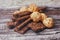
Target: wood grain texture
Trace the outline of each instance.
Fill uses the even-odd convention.
[[[9,39],[15,40],[19,39],[17,40],[21,39],[22,40],[33,40],[31,39],[38,40],[36,39],[40,40],[44,40],[45,39],[46,40],[52,39],[51,40],[58,38],[56,39],[60,39],[60,35],[59,37],[60,33],[60,10],[56,9],[57,10],[50,10],[46,11],[46,13],[49,17],[53,17],[55,20],[55,24],[54,28],[50,29],[46,29],[42,31],[39,33],[34,33],[34,32],[30,30],[26,33],[24,35],[22,34],[17,33],[12,30],[11,30],[7,28],[7,24],[5,24],[9,21],[11,21],[12,15],[14,11],[19,10],[17,9],[5,9],[7,10],[0,9],[0,38],[4,40],[5,37],[5,40],[11,40]],[[56,38],[56,36],[57,36],[57,37]],[[13,38],[12,39],[12,37],[13,37]],[[21,38],[18,38],[19,37]],[[23,39],[23,38],[24,38],[25,39]],[[43,39],[43,38],[44,38],[44,39]]]

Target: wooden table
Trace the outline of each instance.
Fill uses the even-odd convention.
[[[17,9],[0,9],[0,40],[60,40],[60,9],[48,9],[46,10],[46,14],[50,17],[54,18],[55,22],[55,24],[54,28],[50,29],[46,29],[39,33],[34,33],[34,32],[30,30],[26,33],[25,34],[21,34],[17,33],[12,30],[8,29],[7,24],[5,24],[9,21],[11,21],[12,15],[14,11],[19,10]]]

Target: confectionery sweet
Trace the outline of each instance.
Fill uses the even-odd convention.
[[[43,24],[48,28],[52,28],[54,24],[54,22],[52,18],[47,18],[43,20]]]
[[[28,30],[31,30],[35,32],[38,32],[46,28],[52,28],[54,24],[54,22],[53,18],[48,17],[44,12],[43,14],[43,9],[46,9],[43,7],[39,7],[34,4],[29,5],[28,7],[24,7],[20,8],[20,10],[14,12],[12,16],[13,16],[12,19],[13,20],[7,23],[9,29],[14,29],[14,31],[19,33],[22,34],[26,33]]]
[[[38,12],[33,12],[30,16],[33,21],[35,22],[39,22],[40,18],[41,18],[41,14]]]
[[[30,4],[28,8],[29,11],[32,12],[39,11],[38,7],[36,7],[38,6],[34,4]]]
[[[34,22],[31,22],[33,23],[30,23],[28,27],[30,28],[35,32],[37,32],[42,30],[46,27],[40,22],[38,23]]]
[[[47,18],[47,15],[45,13],[41,13],[41,21],[42,21]]]

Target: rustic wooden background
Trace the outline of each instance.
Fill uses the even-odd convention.
[[[0,9],[0,40],[60,40],[60,8],[47,8],[46,13],[49,17],[53,17],[55,21],[55,25],[54,28],[50,29],[46,29],[39,33],[34,33],[34,32],[30,30],[26,33],[25,34],[21,34],[17,33],[12,30],[8,29],[7,24],[5,24],[9,21],[11,21],[11,18],[14,11],[18,10],[18,8],[16,9],[12,8],[14,9]]]
[[[60,40],[60,8],[54,9],[55,6],[56,7],[60,7],[60,0],[37,0],[39,1],[35,0],[0,0],[0,40]],[[17,33],[12,30],[8,29],[6,23],[9,21],[11,21],[11,19],[13,12],[19,9],[19,7],[26,5],[32,4],[30,3],[34,3],[40,6],[48,6],[49,8],[47,8],[50,10],[46,12],[47,15],[54,18],[55,22],[55,24],[54,28],[50,29],[46,29],[43,31],[39,33],[37,33],[37,34],[30,30],[26,33],[24,35],[22,34]],[[52,8],[51,9],[50,7],[54,7]],[[53,11],[54,11],[54,12],[53,13]]]

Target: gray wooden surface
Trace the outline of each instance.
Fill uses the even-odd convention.
[[[46,29],[43,31],[37,34],[30,30],[25,34],[24,35],[22,34],[17,33],[12,30],[8,29],[6,23],[6,22],[11,21],[12,13],[17,10],[18,8],[22,6],[31,4],[32,3],[36,4],[40,6],[44,6],[53,7],[60,7],[60,0],[37,0],[39,1],[35,0],[0,0],[0,40],[60,40],[60,12],[58,11],[60,11],[59,9],[56,13],[52,12],[54,13],[49,13],[49,16],[54,18],[56,20],[55,23],[55,28],[51,29]],[[17,9],[15,9],[16,7]],[[47,12],[47,14],[48,14],[48,13]]]
[[[44,6],[55,7],[60,7],[60,0],[0,0],[0,8],[4,8],[2,9],[7,8],[14,8],[22,6],[31,4],[32,3],[36,4],[40,6]]]
[[[39,33],[34,33],[33,31],[29,30],[27,33],[24,34],[19,34],[19,33],[14,32],[14,31],[7,28],[7,24],[6,24],[8,21],[11,21],[11,18],[14,11],[18,10],[18,9],[0,9],[0,40],[60,40],[60,9],[57,10],[57,12],[54,13],[53,10],[50,10],[51,12],[48,11],[46,13],[50,17],[53,17],[55,19],[55,25],[54,28],[51,29],[45,29],[45,30],[43,30],[42,32]],[[48,14],[48,12],[50,13]],[[56,10],[54,9],[56,11]],[[52,13],[51,13],[52,12]]]

